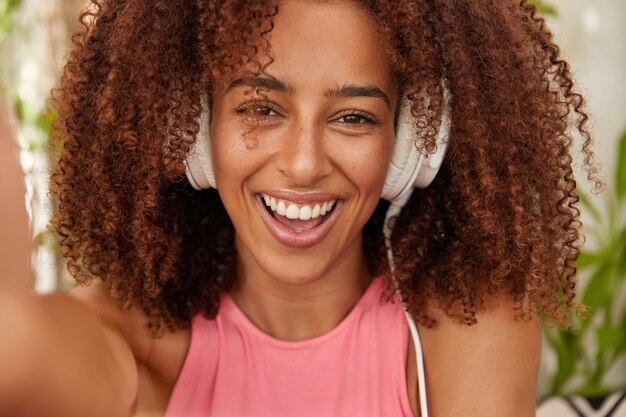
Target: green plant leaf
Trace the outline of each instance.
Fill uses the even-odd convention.
[[[615,363],[622,355],[626,354],[626,315],[625,313],[617,327],[613,328],[616,333],[617,331],[618,336],[614,342],[610,347],[610,350],[606,354],[608,357],[606,362],[607,364],[607,369],[610,369]]]
[[[603,326],[597,329],[598,350],[601,354],[605,354],[613,350],[618,346],[621,341],[622,337],[622,330],[614,327]]]
[[[546,15],[554,17],[558,16],[558,14],[557,10],[554,6],[547,3],[541,0],[528,0],[528,3],[533,4],[537,7],[538,11],[543,14]]]
[[[21,4],[22,0],[0,0],[0,42],[6,37],[11,30],[13,21],[12,19],[14,14],[18,8]]]
[[[584,397],[591,398],[603,397],[607,395],[612,391],[599,385],[594,381],[588,381],[583,387],[579,389],[576,393]]]
[[[15,115],[16,118],[19,123],[24,123],[26,118],[26,112],[25,105],[24,101],[18,96],[16,94],[13,98],[14,109]]]
[[[49,134],[52,124],[57,116],[50,112],[41,112],[36,116],[35,124],[40,130],[46,134]]]
[[[590,277],[586,288],[582,297],[582,303],[596,310],[603,308],[607,302],[613,295],[611,289],[611,281],[610,264],[605,262],[598,266],[598,268]]]
[[[603,387],[602,380],[607,371],[611,368],[623,353],[626,353],[626,314],[617,326],[611,326],[605,325],[597,329],[597,340],[598,344],[597,351],[597,358],[594,371],[593,376],[588,383],[587,389],[594,388],[599,392],[608,391],[608,388]]]
[[[592,202],[586,195],[581,192],[579,195],[580,201],[583,207],[583,210],[588,211],[596,222],[599,223],[601,222],[601,216],[599,211]]]
[[[613,250],[615,267],[616,271],[616,276],[618,280],[621,285],[626,285],[626,226],[622,228],[621,232],[617,238]],[[626,315],[626,311],[624,314]]]
[[[623,314],[621,322],[618,326],[618,330],[620,331],[621,335],[621,339],[617,344],[615,347],[615,351],[616,357],[620,356],[622,354],[626,353],[626,310]]]
[[[577,269],[581,270],[586,269],[592,267],[597,267],[602,262],[604,258],[603,258],[602,254],[598,254],[594,252],[586,251],[582,250],[580,254],[576,264]]]
[[[615,190],[617,197],[618,202],[622,202],[626,193],[626,131],[624,131],[621,137],[618,145],[617,164],[615,178]]]
[[[546,330],[546,339],[557,354],[557,369],[552,379],[552,383],[550,389],[550,394],[555,394],[562,393],[563,388],[568,381],[572,378],[575,373],[575,365],[579,356],[579,351],[578,347],[579,341],[573,334],[557,328]]]
[[[42,111],[38,109],[30,107],[27,104],[18,94],[12,94],[13,105],[16,118],[21,125],[31,125],[37,128],[48,137],[52,124],[56,117],[56,112],[46,110]]]

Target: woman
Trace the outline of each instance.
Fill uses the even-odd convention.
[[[581,97],[573,91],[568,68],[532,6],[504,1],[286,1],[272,2],[172,0],[152,3],[116,1],[99,2],[84,18],[86,30],[77,36],[54,101],[59,115],[56,141],[64,146],[51,184],[60,204],[54,222],[71,274],[83,285],[71,294],[21,303],[37,329],[15,343],[27,353],[44,342],[55,360],[34,378],[23,371],[12,397],[16,408],[46,415],[265,416],[312,415],[532,416],[540,349],[539,312],[565,326],[573,308],[579,222],[570,152],[572,126],[580,132],[590,177],[595,179]],[[438,160],[447,152],[433,184],[423,189],[404,188],[398,195],[381,200],[404,128],[413,140],[401,154],[418,153]],[[419,328],[420,339],[411,337],[395,287]],[[40,388],[48,398],[20,402],[20,394]],[[425,379],[419,377],[420,351],[424,354]]]

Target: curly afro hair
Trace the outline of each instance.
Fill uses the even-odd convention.
[[[392,239],[398,284],[414,317],[426,327],[435,324],[426,307],[432,306],[471,326],[489,295],[505,294],[513,299],[518,319],[526,318],[538,310],[565,327],[579,306],[575,298],[575,265],[582,240],[572,164],[572,142],[579,140],[588,177],[596,188],[602,187],[593,158],[583,98],[574,89],[569,67],[532,4],[512,0],[366,0],[354,2],[372,15],[404,93],[409,95],[418,131],[416,147],[433,150],[442,104],[440,81],[444,75],[452,95],[452,127],[448,154],[434,183],[426,189],[416,190],[396,221]],[[193,191],[185,177],[184,159],[197,136],[203,99],[243,67],[257,73],[265,71],[258,58],[272,56],[268,36],[280,7],[279,1],[213,0],[92,0],[92,5],[81,14],[82,29],[74,35],[72,49],[51,103],[58,114],[51,146],[62,149],[51,180],[51,190],[59,205],[52,223],[72,275],[83,285],[96,277],[108,283],[111,296],[126,306],[136,302],[144,308],[154,329],[183,325],[199,311],[213,318],[219,309],[219,295],[228,289],[235,276],[234,229],[215,190]],[[382,230],[387,203],[382,200],[364,230],[364,245],[372,273],[388,273]],[[424,87],[431,98],[423,100]]]

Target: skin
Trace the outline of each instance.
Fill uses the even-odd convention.
[[[300,340],[319,336],[336,326],[358,301],[372,279],[365,266],[361,230],[378,202],[393,142],[397,87],[383,49],[378,43],[374,24],[363,11],[348,3],[290,1],[282,4],[270,39],[275,60],[267,69],[267,75],[292,88],[265,88],[262,103],[248,104],[258,96],[246,94],[252,81],[237,82],[213,95],[211,131],[215,172],[219,193],[236,229],[236,243],[239,256],[238,275],[231,297],[259,328],[274,337],[286,340]],[[27,379],[21,392],[48,392],[51,398],[81,398],[85,401],[68,401],[51,409],[52,402],[38,402],[30,415],[97,416],[162,416],[187,353],[190,339],[189,329],[180,329],[155,340],[146,328],[147,317],[137,307],[124,312],[108,296],[105,284],[97,282],[87,288],[78,288],[69,297],[59,296],[12,303],[12,315],[27,317],[21,328],[64,328],[64,332],[38,332],[24,337],[14,352],[23,351],[36,356],[28,346],[47,346],[52,353],[49,358],[38,357],[39,363],[50,363],[40,378]],[[441,321],[435,329],[420,329],[426,365],[430,416],[534,416],[534,396],[539,360],[540,331],[537,321],[515,322],[508,297],[494,297],[473,327],[460,326],[437,311],[430,312]],[[280,244],[269,234],[259,214],[255,194],[278,190],[302,194],[323,192],[338,197],[342,205],[332,229],[321,241],[306,249],[294,249]],[[374,86],[389,99],[368,96],[344,97],[328,93],[347,85]],[[417,385],[412,344],[407,359],[407,390],[414,414],[418,416]],[[40,386],[47,375],[67,375],[62,383]],[[0,351],[0,369],[7,365],[16,353]],[[379,121],[373,125],[351,115],[355,111]],[[94,389],[86,382],[96,374],[101,385]],[[71,366],[76,356],[83,358],[80,367]],[[101,399],[116,398],[115,405]],[[0,388],[0,412],[4,400]]]
[[[25,289],[32,285],[32,281],[29,266],[29,258],[32,247],[25,204],[25,193],[23,175],[18,162],[18,151],[11,133],[8,115],[8,106],[0,95],[0,187],[3,197],[3,202],[0,206],[0,228],[3,232],[3,237],[0,241],[0,267],[4,276],[0,280],[0,287],[7,287]]]
[[[377,33],[367,15],[351,5],[311,5],[304,2],[291,2],[279,14],[270,39],[274,61],[267,69],[265,78],[275,81],[260,94],[250,93],[252,81],[227,90],[215,97],[212,110],[212,150],[218,191],[236,230],[236,245],[239,258],[237,283],[231,295],[240,308],[263,330],[280,339],[307,339],[324,333],[336,326],[358,300],[370,281],[362,246],[362,229],[378,203],[394,143],[395,81],[385,52],[377,40]],[[288,247],[273,238],[259,212],[258,193],[274,194],[287,192],[294,196],[322,194],[338,199],[335,222],[330,232],[318,243],[306,249]],[[383,96],[369,96],[366,92],[354,97],[340,97],[344,86],[362,86],[382,92]],[[250,134],[251,123],[256,123]]]

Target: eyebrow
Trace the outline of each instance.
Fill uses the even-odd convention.
[[[273,77],[265,76],[253,76],[255,77],[240,78],[235,80],[228,85],[227,91],[240,87],[245,86],[245,87],[260,88],[266,89],[282,93],[287,93],[290,95],[295,95],[295,88],[291,85],[283,82]]]
[[[293,96],[296,90],[294,86],[271,76],[253,76],[255,77],[241,78],[235,80],[228,85],[227,91],[244,86],[255,88],[261,88],[282,93],[286,93]],[[325,92],[326,98],[339,98],[368,97],[379,98],[386,102],[388,107],[392,107],[389,97],[380,88],[373,86],[350,84],[345,85],[330,89]]]
[[[359,97],[367,97],[380,98],[384,100],[388,107],[391,107],[391,103],[389,97],[379,88],[375,86],[363,86],[351,84],[347,84],[340,87],[328,90],[325,94],[328,98],[333,98],[340,97],[344,98]]]

